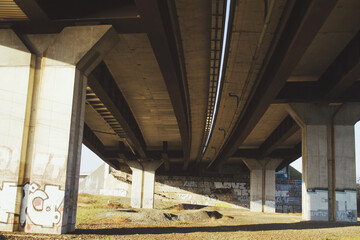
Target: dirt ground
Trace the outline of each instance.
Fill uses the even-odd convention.
[[[110,203],[107,208],[100,208],[95,204],[92,205],[81,203],[78,209],[78,219],[77,228],[74,233],[61,235],[48,235],[17,233],[0,233],[0,239],[105,239],[109,240],[116,239],[162,239],[179,239],[183,240],[190,239],[310,239],[360,239],[360,222],[354,223],[303,222],[300,214],[275,214],[251,213],[246,209],[238,209],[184,205],[179,205],[164,209],[130,209],[123,206],[123,204]]]

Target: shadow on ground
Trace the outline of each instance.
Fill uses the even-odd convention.
[[[123,235],[146,234],[159,234],[182,233],[205,232],[224,232],[247,231],[259,231],[282,230],[294,230],[313,229],[334,228],[356,226],[360,226],[360,222],[354,223],[346,223],[312,222],[300,222],[296,223],[283,223],[261,224],[242,225],[228,226],[214,226],[210,227],[208,226],[204,227],[198,226],[200,227],[152,227],[116,228],[94,229],[77,229],[74,234],[80,234],[111,235]]]

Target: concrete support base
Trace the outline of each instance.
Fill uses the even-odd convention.
[[[50,41],[29,40],[29,46],[33,45],[37,56],[31,54],[11,30],[0,30],[0,89],[1,93],[0,110],[0,167],[0,231],[18,231],[57,234],[75,231],[77,198],[80,160],[87,80],[86,75],[101,61],[101,57],[114,46],[117,40],[117,33],[109,26],[67,27]]]
[[[131,201],[131,208],[147,208],[152,209],[154,206],[154,199],[155,177],[155,172],[157,168],[161,166],[162,161],[147,162],[129,161],[127,163],[132,171],[132,178]]]
[[[277,166],[281,163],[281,159],[271,159],[261,160],[250,159],[243,160],[250,170],[250,212],[260,212],[275,213],[276,209],[275,202],[275,170]]]
[[[302,155],[303,159],[302,216],[304,220],[329,221],[340,221],[353,222],[357,221],[356,190],[354,126],[355,122],[360,118],[360,104],[351,104],[333,105],[308,103],[306,104],[288,104],[288,112],[302,128]]]

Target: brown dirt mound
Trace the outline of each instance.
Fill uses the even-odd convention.
[[[191,210],[189,211],[178,215],[178,219],[181,221],[190,222],[198,222],[209,221],[210,218],[207,212],[205,211],[191,211]]]
[[[122,204],[112,203],[111,202],[107,204],[107,208],[116,209],[121,208],[125,208]]]
[[[178,210],[178,211],[182,210],[186,210],[201,209],[206,207],[208,206],[202,205],[186,204],[179,204],[172,206],[168,209],[174,210]]]
[[[221,219],[223,216],[222,214],[217,211],[196,211],[188,210],[188,211],[177,214],[168,213],[164,213],[164,215],[168,220],[173,221],[192,222],[199,222],[204,221]]]
[[[211,219],[214,220],[223,218],[223,215],[217,211],[206,211],[206,212]]]

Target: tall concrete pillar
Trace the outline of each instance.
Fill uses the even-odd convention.
[[[155,172],[157,168],[161,166],[162,161],[145,162],[133,161],[128,161],[127,163],[132,171],[132,178],[131,201],[131,208],[147,208],[152,209],[154,206],[154,198],[155,176]]]
[[[303,166],[302,205],[302,216],[304,220],[333,221],[343,221],[352,222],[357,221],[356,188],[354,124],[360,119],[360,104],[353,104],[347,103],[343,104],[307,103],[292,103],[287,106],[289,113],[302,128],[302,152]]]
[[[30,108],[29,126],[27,131],[22,130],[21,136],[28,135],[28,141],[22,145],[25,164],[19,176],[11,175],[17,180],[18,191],[24,192],[20,213],[20,223],[26,232],[59,234],[75,230],[76,212],[82,134],[84,119],[85,98],[87,82],[86,75],[92,71],[105,55],[117,43],[117,35],[115,30],[109,26],[87,26],[83,27],[67,27],[44,46],[44,42],[39,40],[36,35],[29,38],[29,45],[33,46],[36,52],[40,49],[44,52],[38,58],[32,92],[32,102],[26,100],[25,105]],[[23,179],[20,186],[18,182]],[[1,114],[7,116],[6,112]]]
[[[250,170],[250,212],[262,212],[275,213],[276,209],[275,204],[275,170],[281,162],[281,159],[265,159],[261,160],[251,159],[244,159],[243,162],[247,165]]]
[[[134,208],[142,208],[142,200],[143,192],[142,194],[143,186],[143,168],[142,164],[139,163],[141,162],[133,161],[128,161],[127,163],[132,171],[132,177],[131,196],[131,207]]]
[[[26,148],[28,138],[29,120],[34,74],[34,57],[12,30],[1,29],[0,32],[0,231],[16,231],[19,227],[20,206],[22,197],[22,190],[18,186],[23,184],[25,162]]]

